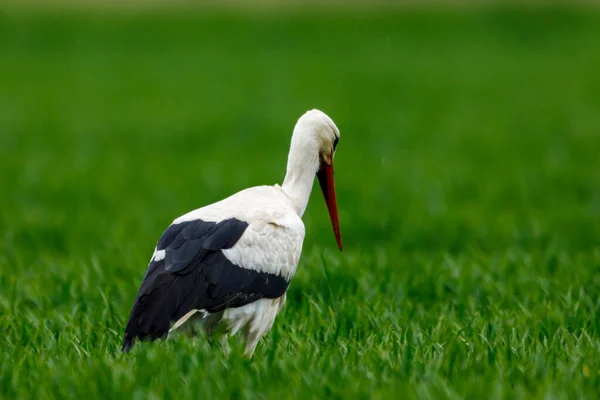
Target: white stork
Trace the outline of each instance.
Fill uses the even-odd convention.
[[[295,273],[300,258],[305,231],[301,218],[307,206],[316,174],[326,202],[339,249],[342,245],[335,193],[333,159],[340,132],[330,117],[321,111],[311,110],[300,117],[294,128],[288,159],[286,176],[282,185],[252,187],[241,191],[223,200],[190,212],[174,220],[159,239],[133,306],[125,331],[122,349],[125,353],[132,348],[136,339],[153,341],[165,337],[183,324],[196,313],[209,336],[218,328],[223,331],[222,342],[227,352],[227,336],[243,330],[246,341],[245,355],[251,359],[260,338],[269,331],[277,315],[285,304],[286,292]]]

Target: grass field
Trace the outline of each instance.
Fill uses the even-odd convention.
[[[554,9],[462,8],[449,11],[408,10],[334,14],[151,13],[123,14],[3,12],[0,19],[0,398],[338,398],[435,398],[598,398],[600,383],[600,10]],[[250,362],[242,358],[240,341],[232,340],[233,352],[229,359],[201,340],[185,338],[139,345],[127,356],[119,353],[124,325],[156,240],[174,217],[249,186],[282,182],[291,132],[296,119],[309,108],[321,108],[337,122],[342,134],[336,157],[336,179],[345,251],[338,253],[322,196],[315,190],[305,218],[307,233],[301,265],[288,293],[288,304]]]

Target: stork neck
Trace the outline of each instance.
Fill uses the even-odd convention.
[[[314,157],[307,157],[306,153],[297,150],[292,147],[289,155],[286,175],[282,185],[282,189],[291,200],[293,208],[300,217],[302,217],[306,209],[312,189],[315,176],[319,166],[318,155],[316,151]]]

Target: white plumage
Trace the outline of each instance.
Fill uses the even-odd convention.
[[[221,201],[193,211],[176,219],[173,224],[196,220],[219,222],[227,218],[235,218],[248,223],[248,227],[233,247],[222,251],[226,258],[238,267],[281,276],[289,281],[293,278],[300,258],[305,231],[304,225],[299,215],[293,210],[289,198],[279,185],[253,187],[239,192]],[[247,327],[247,337],[246,354],[251,356],[260,338],[271,328],[276,317],[285,303],[285,294],[279,298],[271,299],[264,298],[240,307],[226,309],[218,319],[207,319],[210,313],[203,315],[202,322],[207,330],[215,329],[214,323],[223,324],[226,332],[221,340],[227,350],[226,339],[228,335],[233,335]],[[177,327],[181,326],[193,313],[176,322]]]
[[[226,344],[227,336],[243,331],[247,340],[245,355],[251,357],[259,340],[272,326],[275,318],[285,304],[285,292],[296,271],[301,254],[305,231],[301,218],[306,208],[314,180],[317,174],[327,203],[340,250],[341,244],[333,178],[333,156],[340,132],[331,119],[319,110],[312,110],[301,116],[294,130],[286,175],[283,185],[253,187],[239,192],[223,200],[190,212],[176,219],[159,240],[132,311],[126,331],[123,347],[124,351],[129,350],[136,338],[154,340],[181,326],[189,320],[200,320],[210,336],[220,327],[226,332],[222,343]]]
[[[301,253],[305,230],[304,225],[300,217],[291,206],[291,201],[279,185],[254,187],[243,190],[221,201],[193,211],[176,219],[173,224],[200,219],[206,221],[217,222],[230,218],[235,218],[248,223],[248,227],[239,240],[231,249],[222,250],[226,257],[235,264],[241,267],[267,273],[278,274],[291,279],[295,272]]]

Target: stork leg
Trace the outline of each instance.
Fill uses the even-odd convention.
[[[230,357],[229,356],[231,352],[231,348],[228,341],[229,337],[227,333],[223,333],[219,339],[219,343],[222,350],[225,356],[226,357]]]
[[[220,346],[226,357],[228,357],[230,353],[230,348],[228,340],[228,334],[224,330],[223,324],[221,323],[223,319],[224,311],[215,313],[209,314],[204,322],[204,326],[207,337],[209,343],[213,343],[216,336],[218,336],[218,342]]]
[[[261,303],[261,307],[260,312],[254,314],[252,318],[246,326],[244,331],[244,335],[247,341],[244,354],[247,358],[251,359],[259,341],[272,327],[277,315],[282,309],[286,301],[286,297],[285,294],[279,298],[267,300]]]
[[[244,355],[246,358],[251,359],[256,348],[258,343],[263,335],[262,333],[254,331],[250,331],[248,328],[248,332],[245,334],[247,342],[245,348]]]
[[[208,338],[211,339],[217,332],[223,317],[224,311],[208,314],[204,320],[204,328]]]

